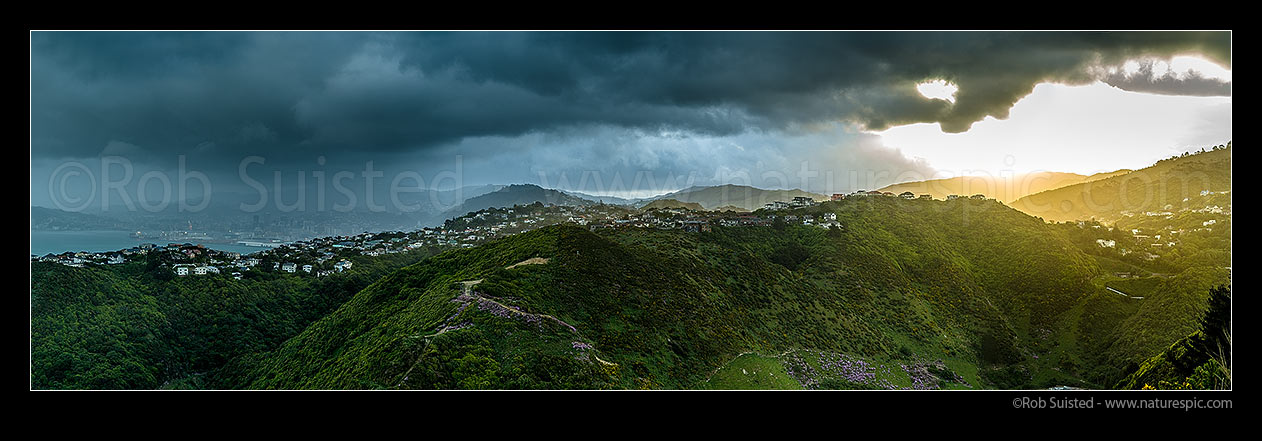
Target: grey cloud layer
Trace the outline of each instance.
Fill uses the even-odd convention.
[[[1099,79],[1105,83],[1124,90],[1169,95],[1214,96],[1231,96],[1231,83],[1212,78],[1206,78],[1196,71],[1191,71],[1183,73],[1171,71],[1159,74],[1155,71],[1153,60],[1147,60],[1139,64],[1139,69],[1134,74],[1128,74],[1120,69]]]
[[[987,116],[1005,118],[1010,107],[1040,82],[1087,83],[1101,79],[1126,90],[1189,95],[1230,95],[1230,84],[1197,77],[1108,77],[1092,74],[1101,66],[1118,66],[1129,59],[1196,53],[1222,65],[1230,65],[1230,33],[554,33],[36,33],[32,35],[32,156],[42,158],[92,157],[120,149],[136,156],[182,154],[233,157],[257,153],[277,162],[324,153],[395,154],[428,150],[476,137],[515,137],[590,125],[649,131],[679,131],[706,136],[732,136],[749,132],[793,132],[830,122],[853,122],[870,129],[920,122],[939,122],[947,132],[960,132]],[[954,104],[925,98],[915,91],[917,81],[942,77],[960,86]]]

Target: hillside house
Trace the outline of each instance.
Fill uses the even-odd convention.
[[[695,233],[704,232],[711,232],[711,227],[707,222],[703,221],[684,221],[682,227],[685,232]]]

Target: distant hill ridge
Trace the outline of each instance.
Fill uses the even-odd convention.
[[[644,210],[681,208],[696,211],[702,211],[705,209],[699,204],[694,202],[688,203],[683,202],[673,199],[660,199],[649,202],[640,208]]]
[[[708,210],[728,206],[748,211],[753,211],[768,203],[776,201],[789,201],[796,197],[810,197],[820,201],[826,199],[826,195],[804,191],[799,189],[783,190],[769,190],[748,186],[729,184],[714,186],[696,186],[659,196],[652,199],[672,199],[682,202],[696,203]]]
[[[826,196],[797,189],[785,190],[771,190],[739,185],[696,186],[645,199],[629,199],[614,197],[589,195],[583,193],[544,188],[533,184],[513,184],[469,199],[442,214],[445,220],[487,208],[502,208],[517,205],[528,205],[536,202],[557,205],[581,206],[603,203],[619,205],[634,205],[638,208],[647,208],[656,201],[674,201],[652,205],[657,208],[680,208],[697,206],[696,210],[712,210],[753,211],[772,201],[788,201],[800,196],[823,200]]]
[[[1129,173],[1040,192],[1023,197],[1009,204],[1014,208],[1031,215],[1041,217],[1049,221],[1085,220],[1093,218],[1106,221],[1116,220],[1128,214],[1155,210],[1178,209],[1198,198],[1202,191],[1221,192],[1231,190],[1231,142],[1205,151],[1164,159],[1151,166]]]
[[[548,189],[532,184],[514,184],[503,187],[498,190],[467,199],[462,203],[444,213],[444,217],[451,218],[489,208],[498,208],[511,207],[515,205],[529,205],[537,202],[545,204],[580,206],[597,204],[596,202],[553,189]]]
[[[1099,173],[1088,176],[1072,173],[1054,172],[1044,171],[1003,177],[985,176],[968,176],[901,183],[883,187],[879,191],[897,194],[908,191],[917,194],[928,194],[938,199],[944,199],[951,194],[966,196],[974,194],[982,194],[1008,204],[1027,195],[1076,184],[1104,179],[1129,173],[1129,168],[1111,172]]]
[[[66,211],[58,209],[31,206],[31,230],[90,230],[94,229],[107,230],[124,229],[119,221],[92,214]]]

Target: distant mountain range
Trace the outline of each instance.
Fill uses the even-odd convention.
[[[879,191],[898,194],[909,191],[918,195],[928,194],[938,199],[943,199],[950,195],[968,196],[975,194],[982,194],[1005,203],[1009,203],[1030,194],[1081,183],[1090,182],[1130,173],[1131,170],[1124,169],[1111,172],[1095,174],[1088,176],[1073,173],[1053,172],[1039,172],[1003,177],[981,176],[969,176],[901,183],[883,187]]]

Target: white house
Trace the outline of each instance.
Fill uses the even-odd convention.
[[[187,276],[189,272],[189,268],[185,266],[180,266],[175,268],[176,275],[179,276]]]
[[[810,197],[798,196],[794,197],[790,205],[794,207],[805,207],[809,206],[814,205],[814,200]]]
[[[295,263],[287,262],[282,265],[281,269],[286,272],[291,273],[295,273],[297,269],[297,267]]]
[[[342,260],[334,264],[334,269],[340,272],[352,268],[353,263],[347,260]]]
[[[309,264],[306,264],[302,266],[302,270],[307,273],[311,273],[313,268],[313,266]]]

